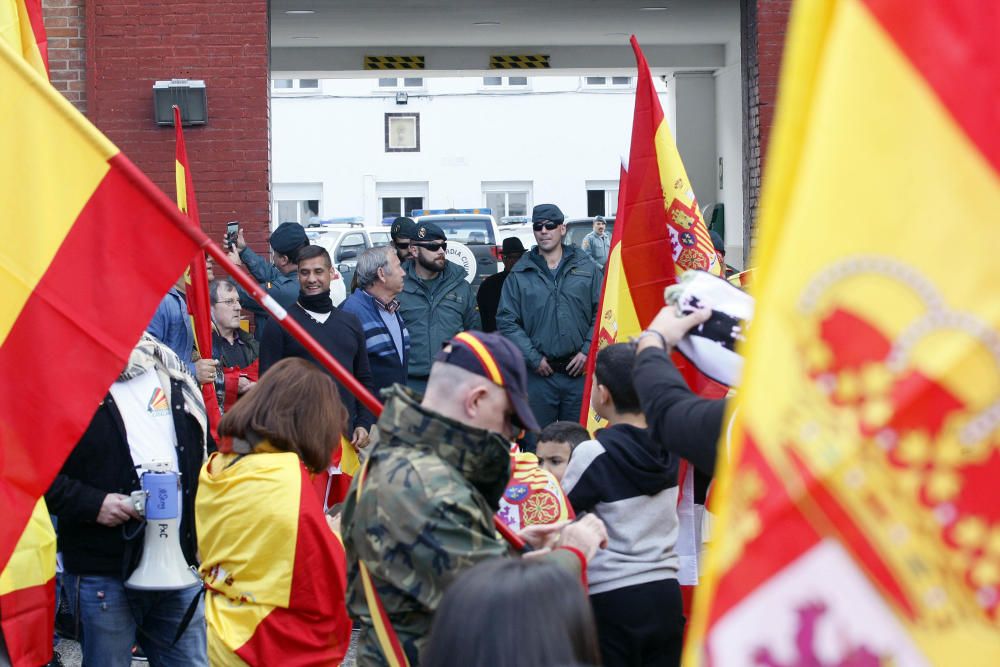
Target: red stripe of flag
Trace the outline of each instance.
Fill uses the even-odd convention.
[[[103,396],[123,368],[130,353],[160,301],[197,247],[178,226],[169,223],[165,211],[177,209],[120,152],[108,161],[112,167],[91,196],[0,347],[0,376],[8,380],[0,384],[0,440],[3,444],[3,483],[0,487],[0,506],[6,510],[4,529],[0,535],[0,564],[6,563],[39,497],[43,495],[87,426]]]

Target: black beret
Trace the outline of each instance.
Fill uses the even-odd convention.
[[[431,222],[420,222],[416,227],[416,232],[414,240],[418,242],[446,241],[446,236],[442,229],[437,225]]]
[[[274,251],[280,254],[286,255],[290,252],[300,247],[309,243],[305,230],[302,225],[296,222],[283,222],[272,233],[270,237],[269,242]]]
[[[417,224],[409,217],[397,217],[393,222],[390,228],[390,237],[395,240],[400,237],[412,240],[415,236]]]
[[[559,207],[553,204],[541,204],[533,207],[532,218],[532,222],[540,222],[549,221],[559,223],[564,223],[564,216]]]

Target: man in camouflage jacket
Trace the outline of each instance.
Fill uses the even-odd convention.
[[[496,334],[466,332],[456,336],[438,356],[422,403],[414,393],[398,384],[382,393],[388,399],[378,424],[380,440],[371,450],[365,472],[356,476],[344,505],[342,525],[348,560],[348,611],[362,632],[357,652],[359,665],[388,665],[372,625],[371,614],[359,573],[359,559],[365,563],[386,613],[411,665],[419,665],[419,654],[426,644],[433,617],[447,586],[464,570],[485,559],[513,555],[494,529],[493,516],[510,474],[510,437],[521,427],[538,429],[527,405],[525,364],[512,343]],[[605,538],[604,526],[593,516],[565,527],[558,539],[560,547],[545,555],[577,573]],[[490,378],[490,372],[502,374],[503,385]],[[360,500],[356,487],[364,479]],[[537,536],[525,534],[529,542]]]

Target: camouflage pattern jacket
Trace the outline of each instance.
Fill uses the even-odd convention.
[[[361,475],[355,477],[343,508],[342,527],[348,563],[348,611],[361,631],[358,653],[358,665],[386,665],[372,622],[358,570],[358,558],[364,560],[387,614],[412,666],[419,664],[419,654],[427,642],[433,615],[447,586],[459,573],[483,560],[508,554],[508,546],[496,533],[492,519],[510,474],[509,443],[496,433],[469,427],[421,407],[411,391],[397,385],[382,394],[388,398],[378,424],[380,438],[371,451],[361,499],[357,502],[356,487]],[[570,552],[558,551],[551,554],[579,574],[579,562]]]

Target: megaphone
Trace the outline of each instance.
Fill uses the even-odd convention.
[[[124,584],[127,588],[142,590],[176,590],[191,587],[201,582],[186,562],[179,542],[178,523],[179,506],[178,495],[180,477],[178,473],[167,469],[166,465],[153,464],[151,468],[144,471],[141,479],[143,504],[146,521],[143,552],[139,565]]]

